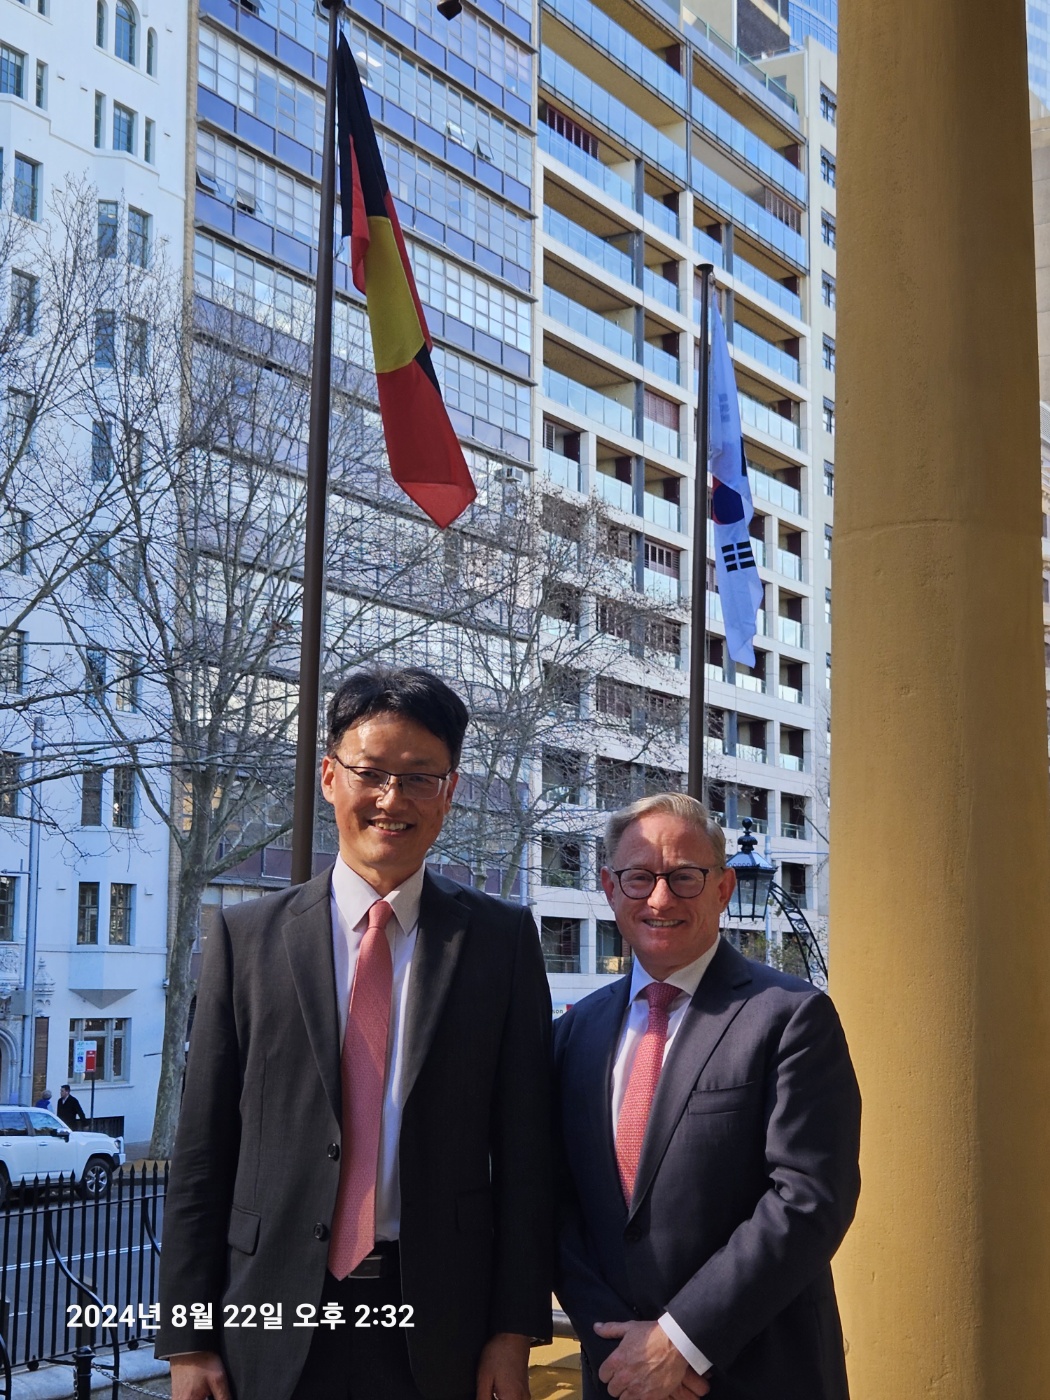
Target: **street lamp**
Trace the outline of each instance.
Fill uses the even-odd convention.
[[[736,886],[727,908],[730,919],[751,923],[764,921],[768,907],[776,908],[786,919],[789,926],[786,936],[795,946],[807,979],[815,985],[826,989],[828,976],[826,963],[819,943],[801,907],[774,879],[777,864],[754,850],[758,842],[751,832],[753,821],[745,817],[742,821],[743,834],[739,839],[737,853],[726,861],[726,867],[736,875]]]
[[[751,832],[752,818],[743,818],[744,834],[738,839],[738,852],[726,861],[726,866],[736,875],[736,885],[728,906],[730,918],[750,922],[764,921],[767,903],[776,870],[776,864],[756,852],[757,840]]]

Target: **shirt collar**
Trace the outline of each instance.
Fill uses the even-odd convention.
[[[710,948],[693,962],[678,970],[664,980],[692,997],[695,993],[703,976],[717,952],[721,936],[720,933]],[[630,992],[630,1002],[634,1001],[647,985],[655,980],[644,969],[636,956],[632,961],[632,976]]]
[[[418,921],[425,868],[423,864],[397,888],[385,896],[378,895],[368,882],[347,864],[340,855],[336,859],[332,875],[332,898],[347,928],[354,929],[366,919],[368,911],[381,897],[390,905],[401,930],[407,934],[414,928]]]

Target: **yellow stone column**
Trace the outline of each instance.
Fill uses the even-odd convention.
[[[836,1262],[854,1400],[1046,1400],[1050,1395],[1050,957],[1050,802],[1041,625],[1038,389],[1024,0],[842,0],[839,88],[838,447],[833,589],[835,594],[832,800],[832,991],[843,1015],[864,1093],[863,1191],[858,1219]]]

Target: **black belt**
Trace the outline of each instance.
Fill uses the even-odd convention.
[[[369,1279],[387,1277],[398,1274],[400,1270],[399,1253],[399,1241],[376,1241],[374,1248],[346,1277],[356,1279]]]

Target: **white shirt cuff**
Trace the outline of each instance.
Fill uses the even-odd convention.
[[[703,1376],[714,1364],[695,1346],[683,1330],[667,1312],[658,1319],[658,1324],[677,1349],[698,1375]]]

